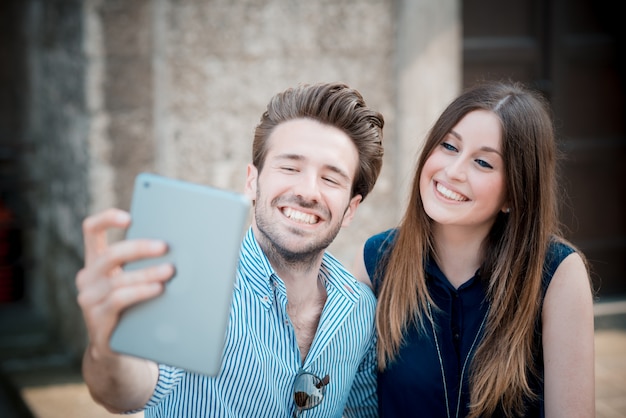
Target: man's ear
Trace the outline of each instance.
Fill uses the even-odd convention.
[[[253,203],[256,199],[257,191],[258,171],[256,167],[252,164],[247,164],[247,176],[245,186],[245,194]]]
[[[357,209],[359,205],[362,200],[362,195],[359,194],[352,197],[347,208],[346,208],[341,227],[345,227],[349,226],[353,219],[355,215]]]

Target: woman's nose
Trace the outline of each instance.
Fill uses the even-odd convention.
[[[462,158],[455,158],[446,168],[446,173],[450,179],[460,181],[465,181],[467,177],[467,162]]]

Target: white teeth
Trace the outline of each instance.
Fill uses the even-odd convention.
[[[288,207],[283,209],[283,214],[292,220],[303,223],[309,224],[313,224],[317,223],[318,219],[316,216],[298,211]]]
[[[469,200],[460,194],[446,188],[439,183],[437,183],[436,187],[438,191],[439,192],[443,195],[449,199],[457,201],[464,201]]]

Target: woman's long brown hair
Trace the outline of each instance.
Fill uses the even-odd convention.
[[[481,109],[493,112],[501,122],[507,198],[511,208],[510,214],[499,214],[483,246],[486,256],[481,267],[481,277],[485,280],[490,308],[483,338],[478,347],[471,366],[470,383],[470,417],[488,416],[498,409],[512,416],[523,414],[524,401],[538,396],[532,390],[528,380],[535,375],[533,348],[536,344],[535,327],[540,315],[542,295],[542,270],[549,240],[554,236],[559,236],[558,209],[556,198],[556,148],[554,131],[548,105],[539,94],[513,83],[489,83],[466,91],[448,106],[430,130],[417,164],[409,202],[398,229],[397,241],[387,256],[388,261],[378,300],[377,317],[379,369],[383,370],[395,359],[403,340],[403,333],[409,325],[414,324],[423,329],[427,316],[427,302],[432,302],[426,285],[425,262],[434,252],[430,218],[425,214],[419,188],[419,179],[425,162],[432,151],[467,113]]]

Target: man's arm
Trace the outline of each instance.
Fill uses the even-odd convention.
[[[365,418],[378,416],[377,381],[377,353],[376,349],[377,343],[375,324],[376,300],[370,288],[365,285],[360,286],[361,291],[361,310],[357,313],[359,320],[351,326],[364,327],[354,333],[360,338],[364,338],[363,343],[360,350],[353,350],[355,347],[346,348],[356,353],[360,353],[361,361],[356,372],[354,380],[349,393],[344,413],[344,418]]]
[[[122,241],[109,245],[107,238],[108,232],[114,228],[127,228],[130,223],[129,213],[115,209],[110,209],[87,218],[83,223],[85,251],[85,266],[76,275],[77,297],[86,325],[89,342],[83,358],[83,376],[93,398],[111,412],[116,413],[141,408],[146,404],[155,388],[158,377],[158,367],[154,362],[118,354],[112,351],[109,344],[112,333],[118,322],[123,310],[139,302],[156,297],[163,291],[164,283],[174,274],[172,265],[161,265],[130,272],[123,271],[122,267],[125,263],[145,258],[162,256],[168,249],[163,242],[148,240]]]
[[[140,409],[147,403],[153,393],[158,377],[158,366],[150,361],[116,354],[108,355],[101,355],[97,353],[97,349],[90,346],[86,351],[83,358],[83,376],[92,397],[95,401],[105,407],[109,412],[116,413]]]
[[[349,418],[359,418],[378,417],[377,380],[376,338],[373,332],[367,353],[360,365],[355,377],[348,399],[344,413],[344,417]]]

